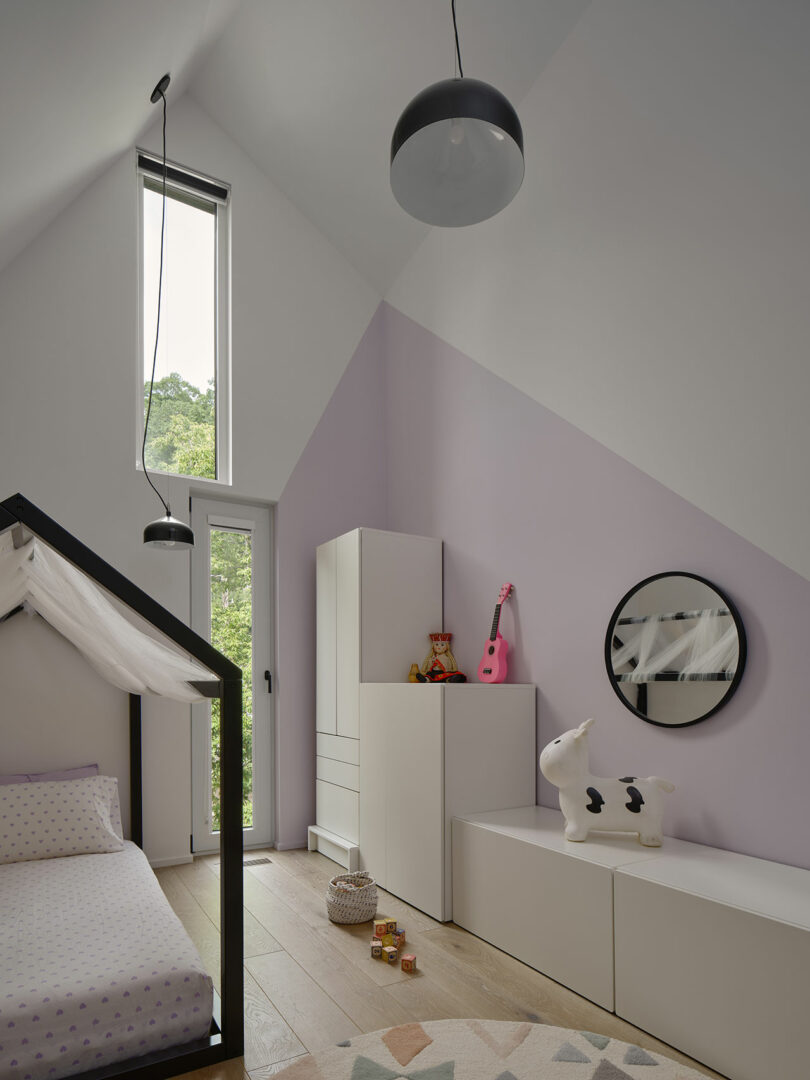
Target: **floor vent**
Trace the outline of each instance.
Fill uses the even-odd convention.
[[[267,857],[261,857],[259,858],[251,859],[243,861],[243,867],[249,867],[264,864],[270,863],[272,861]]]

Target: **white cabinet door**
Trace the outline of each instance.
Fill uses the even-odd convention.
[[[443,689],[440,685],[363,683],[361,689],[360,780],[360,841],[361,863],[384,888],[436,918],[442,918],[444,841],[443,818]]]
[[[387,706],[387,721],[391,738],[386,749],[387,824],[387,889],[437,919],[443,919],[444,813],[444,786],[443,687],[435,685],[404,684],[392,687]]]
[[[806,1049],[807,1005],[810,1000],[810,875],[803,869],[667,838],[649,861],[619,867],[614,874],[615,978],[616,1014],[730,1077],[743,1080],[777,1077],[781,1080],[806,1080],[808,1073]]]
[[[360,591],[362,644],[360,677],[363,682],[405,682],[411,663],[421,663],[430,648],[429,634],[442,629],[442,544],[441,540],[363,528],[360,532],[360,554],[361,576]]]
[[[362,683],[360,690],[360,863],[386,889],[441,921],[453,918],[450,847],[452,817],[463,813],[525,805],[535,803],[535,687],[530,685],[493,686],[473,684]]]
[[[388,777],[385,766],[394,758],[390,741],[398,737],[388,722],[387,684],[364,683],[360,687],[359,794],[359,827],[360,867],[370,873],[381,887],[387,888],[387,819]]]
[[[337,731],[336,698],[336,663],[337,545],[335,540],[317,547],[316,552],[316,731],[334,735]]]
[[[453,824],[453,921],[608,1010],[613,1007],[612,869],[588,859],[591,844],[569,845],[585,849],[582,859],[479,823],[456,818]],[[535,810],[552,816],[554,812],[544,808],[526,807],[526,814]],[[554,843],[562,833],[562,827],[554,821]],[[531,838],[531,824],[524,832]]]
[[[338,537],[336,544],[336,608],[337,612],[335,653],[336,667],[337,735],[357,738],[359,733],[358,718],[359,707],[360,649],[360,530]]]
[[[529,684],[468,684],[449,684],[444,687],[445,788],[444,827],[445,844],[444,920],[453,919],[451,840],[452,817],[480,811],[492,811],[535,804],[537,767],[535,704],[536,688]]]

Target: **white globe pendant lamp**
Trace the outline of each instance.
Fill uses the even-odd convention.
[[[412,216],[431,225],[457,227],[478,223],[495,215],[512,201],[521,185],[524,175],[523,132],[515,109],[498,89],[482,81],[463,77],[455,11],[455,0],[451,0],[459,77],[439,81],[423,90],[410,102],[398,120],[391,142],[390,180],[393,193],[399,204]]]

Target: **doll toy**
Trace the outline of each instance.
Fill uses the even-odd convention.
[[[451,633],[436,632],[430,634],[431,649],[422,664],[421,669],[416,676],[417,682],[466,682],[466,676],[458,670],[457,664],[450,649]]]

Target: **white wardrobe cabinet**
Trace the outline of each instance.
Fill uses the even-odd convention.
[[[536,800],[535,686],[512,684],[399,684],[362,683],[360,687],[359,804],[360,863],[382,887],[442,922],[453,918],[451,847],[451,819],[460,814],[517,806]]]
[[[359,692],[361,681],[391,682],[405,680],[412,662],[420,663],[430,648],[429,633],[442,629],[442,544],[439,540],[362,527],[319,546],[316,551],[316,736],[316,825],[309,829],[309,845],[352,869],[357,868],[359,833]]]

